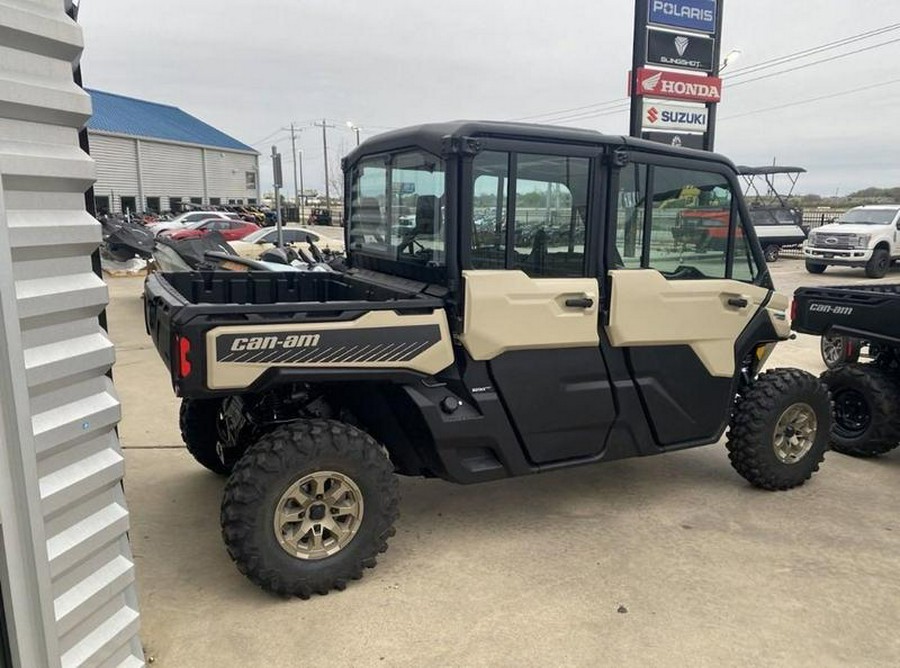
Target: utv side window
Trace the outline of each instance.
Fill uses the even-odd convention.
[[[730,227],[735,211],[732,188],[726,177],[716,173],[670,167],[635,164],[626,165],[620,173],[619,184],[616,247],[619,257],[612,260],[615,266],[627,268],[654,268],[670,279],[734,278],[752,283],[756,275],[753,259],[740,220],[735,221],[735,244],[733,264],[730,272],[727,260]],[[649,221],[645,220],[646,204],[643,195],[650,192]]]
[[[518,269],[533,277],[579,277],[584,275],[584,256],[590,161],[585,158],[522,153],[514,154],[487,151],[477,155],[473,162],[473,195],[471,264],[476,269]],[[511,189],[514,195],[510,203],[508,195]]]

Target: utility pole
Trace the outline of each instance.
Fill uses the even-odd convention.
[[[328,124],[324,117],[320,125],[319,123],[313,123],[317,127],[321,127],[322,129],[324,164],[325,185],[326,199],[326,207],[330,217],[331,212],[330,199],[330,191],[328,165],[327,134],[326,129],[336,127],[332,124]]]
[[[301,148],[299,152],[299,172],[300,192],[298,201],[300,221],[301,224],[305,222],[305,197],[304,195],[305,191],[303,179],[303,152]]]
[[[272,150],[273,174],[273,181],[276,210],[277,244],[278,248],[283,248],[283,235],[282,218],[280,196],[280,190],[283,184],[281,155],[277,152],[277,147],[273,145]]]
[[[299,207],[298,184],[297,162],[296,137],[294,122],[290,124],[292,150],[293,168],[293,180],[295,204]],[[299,215],[299,208],[298,209],[298,217]],[[302,217],[299,221],[302,222]]]

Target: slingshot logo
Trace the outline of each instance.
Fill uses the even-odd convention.
[[[674,41],[674,45],[677,52],[679,56],[684,56],[685,53],[690,43],[689,38],[680,35],[675,37]]]

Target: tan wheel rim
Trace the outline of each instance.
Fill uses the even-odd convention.
[[[787,464],[793,464],[799,462],[811,450],[815,440],[817,428],[817,418],[814,410],[807,403],[797,403],[788,407],[781,415],[776,424],[773,437],[773,447],[776,455],[781,462]]]
[[[289,486],[277,503],[274,516],[274,533],[281,547],[290,555],[300,559],[311,560],[323,559],[340,551],[352,540],[358,531],[363,518],[364,504],[360,489],[351,478],[335,471],[320,471],[305,475]]]

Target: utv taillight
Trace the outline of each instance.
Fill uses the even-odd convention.
[[[189,339],[185,337],[177,337],[178,357],[178,374],[179,378],[186,378],[191,372],[191,364],[189,360],[189,355],[191,348]]]
[[[792,323],[796,319],[798,306],[796,299],[791,300],[790,312],[790,316]]]

